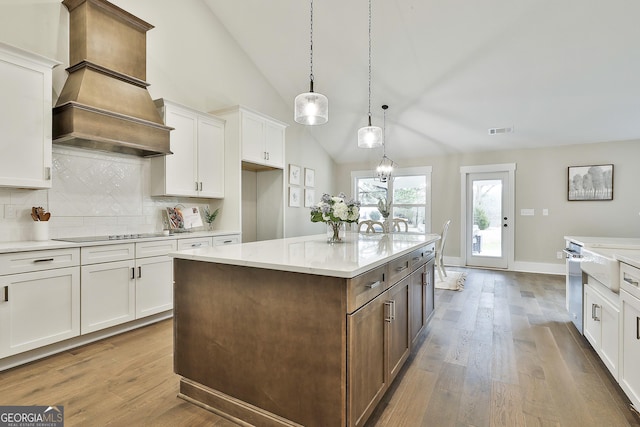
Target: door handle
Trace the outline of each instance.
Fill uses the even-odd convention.
[[[8,302],[9,300],[8,286],[4,286],[4,290],[3,294],[4,294],[3,302]]]
[[[636,317],[636,339],[639,340],[640,340],[640,317]]]
[[[141,278],[141,266],[138,266],[138,278]]]
[[[132,267],[131,270],[131,279],[135,279],[135,267]]]
[[[392,303],[392,301],[386,301],[384,303],[387,313],[387,314],[384,320],[387,322],[391,322],[393,320],[392,317],[391,313],[392,307],[391,309]]]

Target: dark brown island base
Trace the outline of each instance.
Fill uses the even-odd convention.
[[[439,236],[399,234],[348,235],[345,243],[327,244],[325,236],[309,236],[175,252],[174,319],[174,371],[181,376],[180,397],[244,425],[271,426],[360,426],[364,424],[408,357],[413,344],[424,330],[434,310],[434,246]]]

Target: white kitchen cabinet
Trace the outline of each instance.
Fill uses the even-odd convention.
[[[589,283],[584,285],[584,335],[591,344],[611,373],[614,378],[618,379],[619,367],[619,306],[617,302],[618,296],[603,285],[599,283],[593,278],[589,277]]]
[[[9,356],[78,336],[80,332],[80,275],[79,266],[0,276],[0,358]]]
[[[621,262],[620,267],[620,288],[621,332],[619,384],[636,408],[640,408],[640,368],[638,364],[640,357],[640,269]]]
[[[177,246],[177,250],[195,249],[213,246],[213,237],[195,237],[193,238],[184,238],[178,239]]]
[[[173,309],[173,258],[166,255],[177,249],[177,240],[154,240],[145,242],[136,242],[136,276],[135,315],[136,319]]]
[[[0,128],[2,132],[2,154],[0,158],[0,186],[7,187],[34,188],[51,188],[52,144],[52,69],[60,63],[0,42],[0,95]]]
[[[228,128],[227,144],[235,144],[241,147],[241,161],[253,164],[258,169],[262,166],[272,168],[283,169],[285,164],[285,130],[287,125],[265,115],[242,106],[236,106],[231,108],[214,112],[215,115],[226,119]]]
[[[241,243],[241,235],[239,234],[229,234],[231,235],[214,236],[213,239],[213,246],[217,246],[230,244],[234,244]]]
[[[224,190],[225,168],[224,162],[225,126],[224,120],[202,112],[163,99],[159,99],[154,101],[164,119],[166,125],[173,127],[170,136],[170,148],[173,154],[151,158],[151,193],[155,196],[179,196],[213,198],[224,198]]]

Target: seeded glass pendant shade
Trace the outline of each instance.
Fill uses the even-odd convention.
[[[369,56],[368,97],[368,126],[363,127],[358,130],[358,148],[376,148],[382,146],[382,128],[372,125],[371,118],[371,0],[369,0],[369,47],[368,52]]]
[[[369,116],[368,126],[363,127],[358,130],[358,148],[376,148],[382,146],[382,129],[379,127],[371,125],[371,117]]]
[[[313,86],[314,82],[313,69],[313,0],[310,3],[310,88],[309,92],[300,94],[295,98],[294,105],[294,120],[298,123],[306,125],[320,125],[328,122],[328,100],[326,96],[315,92]]]

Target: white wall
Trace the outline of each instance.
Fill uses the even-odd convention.
[[[283,100],[275,91],[201,0],[112,0],[114,4],[155,26],[147,35],[147,80],[152,98],[166,98],[203,111],[210,111],[238,104],[242,104],[290,124],[287,130],[286,162],[327,171],[318,175],[318,188],[333,190],[333,161],[305,129],[292,121],[292,100]],[[67,75],[65,69],[68,65],[68,12],[61,2],[43,2],[39,0],[22,0],[11,4],[0,4],[0,41],[55,59],[64,64],[54,70],[54,103],[62,89]],[[47,210],[52,210],[54,234],[64,224],[81,224],[111,224],[106,227],[82,228],[82,233],[92,234],[123,227],[117,224],[125,219],[118,212],[118,202],[90,215],[72,216],[53,211],[55,198],[63,194],[75,200],[81,196],[79,187],[71,185],[56,196],[50,191],[0,189],[0,205],[18,208],[17,219],[2,217],[4,209],[0,209],[0,240],[21,240],[29,238],[30,206],[41,205]],[[135,205],[148,207],[133,216],[126,228],[132,232],[145,231],[135,229],[161,228],[155,214],[149,214],[145,209],[157,210],[165,204],[183,203],[216,205],[217,201],[181,199],[162,200],[151,197],[143,192],[136,195]],[[306,234],[316,231],[308,220],[308,211],[302,208],[285,208],[286,236]],[[145,159],[131,158],[140,167],[128,169],[130,182],[143,182],[148,179]],[[101,161],[118,163],[120,158],[114,155],[100,155]],[[59,233],[73,231],[60,229]],[[54,187],[57,181],[54,170]]]
[[[398,162],[401,167],[431,165],[433,169],[432,176],[432,215],[433,232],[440,232],[439,225],[448,219],[452,220],[444,256],[453,259],[460,259],[460,167],[487,164],[516,163],[515,184],[516,189],[515,248],[515,261],[521,265],[550,270],[558,271],[565,260],[557,260],[556,253],[564,247],[563,235],[627,237],[640,237],[640,193],[637,186],[640,181],[640,169],[637,164],[640,157],[640,141],[622,141],[527,150],[507,150],[496,152],[457,154],[445,156],[409,159]],[[571,202],[567,200],[568,167],[592,164],[614,164],[614,201]],[[339,165],[337,185],[342,188],[350,188],[350,172],[354,170],[373,169],[375,165],[370,163]],[[535,216],[519,216],[520,209],[535,209]],[[541,216],[544,208],[549,210],[549,216]]]

